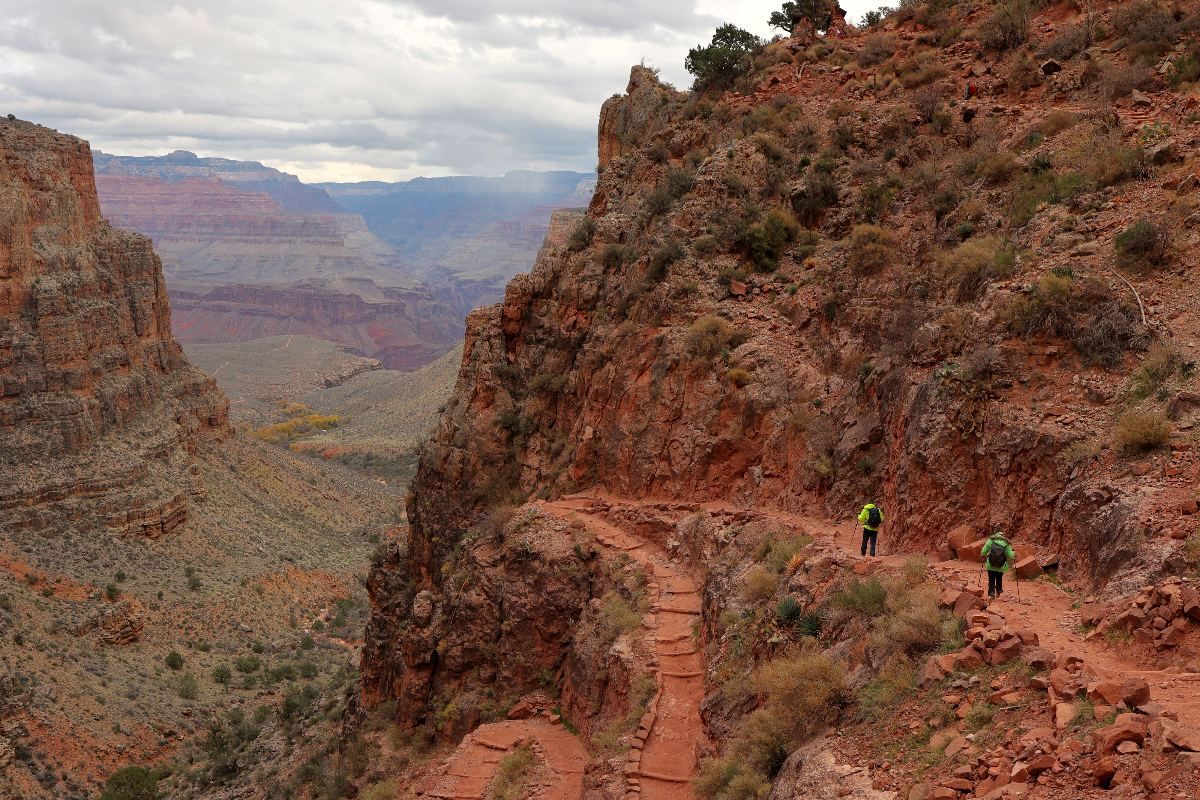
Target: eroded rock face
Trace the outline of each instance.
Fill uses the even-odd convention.
[[[154,537],[169,532],[186,521],[190,499],[204,492],[192,459],[200,438],[228,436],[228,404],[211,379],[188,364],[170,330],[170,313],[159,260],[146,238],[113,229],[100,217],[87,142],[25,122],[0,119],[0,459],[8,478],[0,488],[0,525],[10,531],[91,527]]]

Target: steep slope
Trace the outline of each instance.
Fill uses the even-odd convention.
[[[595,179],[582,173],[513,171],[499,178],[469,177],[423,178],[397,183],[370,182],[347,184],[331,183],[319,185],[343,207],[362,216],[371,232],[393,246],[416,273],[436,287],[438,294],[464,313],[482,304],[490,304],[500,297],[507,279],[528,268],[547,230],[551,211],[558,208],[582,208],[589,202]]]
[[[428,362],[453,345],[460,335],[460,312],[437,300],[406,269],[393,248],[370,233],[361,217],[343,210],[321,189],[303,184],[296,177],[255,163],[201,157],[178,151],[163,157],[128,157],[97,154],[95,160],[101,205],[112,223],[150,236],[162,254],[174,306],[176,334],[186,342],[246,341],[273,335],[309,335],[340,342],[398,368],[411,368]]]
[[[211,378],[189,364],[175,340],[160,262],[146,238],[113,228],[101,218],[87,143],[23,121],[0,118],[0,463],[5,475],[0,491],[0,797],[92,799],[107,776],[122,766],[164,763],[205,737],[216,715],[246,707],[261,724],[285,716],[291,725],[315,715],[310,697],[339,691],[351,667],[366,599],[361,583],[375,543],[398,521],[394,500],[378,486],[335,464],[318,464],[234,433],[228,421],[228,403]],[[218,784],[239,771],[234,762],[195,779]]]
[[[1120,597],[1186,568],[1196,554],[1194,422],[1194,193],[1196,10],[1144,3],[1097,3],[1095,19],[1073,6],[910,4],[868,34],[838,23],[823,37],[800,25],[794,36],[755,48],[729,86],[684,94],[660,83],[652,70],[635,66],[625,95],[606,102],[599,124],[600,179],[586,219],[550,238],[531,273],[511,280],[502,303],[470,315],[459,381],[414,479],[407,549],[397,544],[371,577],[373,611],[362,662],[365,701],[395,703],[397,722],[454,739],[506,712],[524,693],[551,685],[593,749],[587,789],[636,799],[653,780],[606,749],[603,732],[630,712],[637,637],[596,635],[645,601],[645,587],[594,546],[589,524],[546,513],[539,501],[584,492],[614,526],[652,540],[703,579],[703,612],[694,633],[706,652],[704,723],[715,749],[697,739],[691,772],[709,764],[697,789],[722,800],[794,791],[807,753],[799,747],[828,724],[880,712],[879,698],[922,698],[910,730],[959,737],[923,751],[944,783],[917,791],[909,771],[887,790],[918,798],[1025,794],[1035,782],[1014,763],[1062,745],[1050,797],[1078,797],[1150,774],[1181,748],[1160,728],[1144,761],[1138,754],[1160,709],[1131,698],[1126,720],[1107,710],[1069,727],[1105,676],[1101,667],[1038,653],[1002,619],[970,620],[982,602],[962,579],[975,565],[861,581],[873,566],[846,558],[847,542],[804,548],[873,499],[887,509],[886,552],[978,559],[981,533],[1001,527],[1014,537],[1030,575],[1047,566],[1076,591]],[[1014,677],[986,671],[1020,655],[1063,671],[1017,687],[1049,699],[1019,720],[1003,698]],[[914,659],[965,644],[960,658],[919,693]],[[1132,726],[1118,765],[1114,729],[1068,744],[1065,732],[1098,722]],[[921,714],[938,692],[970,691],[979,712],[957,701],[947,720]],[[998,726],[970,744],[982,721],[1051,727],[1050,745]],[[1159,638],[1167,661],[1190,680],[1189,649]],[[1191,624],[1167,613],[1153,627],[1191,641]],[[968,623],[967,638],[935,601],[940,590]],[[631,726],[617,740],[642,751],[644,733]],[[1177,791],[1193,785],[1172,772]]]

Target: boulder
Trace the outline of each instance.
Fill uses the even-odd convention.
[[[1020,639],[1015,636],[1010,636],[1001,640],[991,651],[989,658],[989,663],[994,666],[998,666],[1011,662],[1020,656],[1022,651],[1022,644]]]
[[[1095,752],[1101,755],[1112,754],[1120,743],[1129,741],[1136,742],[1139,746],[1143,744],[1148,732],[1146,724],[1134,718],[1134,715],[1123,714],[1111,725],[1094,730],[1092,736]]]
[[[975,531],[970,526],[962,525],[951,530],[947,537],[947,542],[950,548],[958,555],[959,551],[964,549],[979,538]]]
[[[1028,646],[1023,648],[1022,656],[1029,665],[1036,670],[1041,671],[1051,668],[1056,660],[1053,652],[1045,648],[1038,646]]]
[[[1178,749],[1190,752],[1200,752],[1200,731],[1193,728],[1165,718],[1160,720],[1162,727],[1162,735],[1165,740]]]
[[[938,656],[931,656],[927,661],[918,679],[918,684],[922,689],[935,684],[951,673],[943,669]]]
[[[953,610],[954,615],[960,617],[965,617],[969,612],[986,608],[986,604],[980,596],[968,591],[962,591],[954,603]]]
[[[730,280],[729,289],[730,294],[735,297],[742,297],[746,295],[748,291],[748,287],[744,282],[736,280]]]
[[[1146,680],[1140,677],[1134,676],[1123,681],[1121,685],[1121,700],[1128,708],[1133,709],[1149,702],[1151,697],[1150,688]]]
[[[965,544],[962,548],[955,548],[958,559],[975,563],[979,563],[981,559],[981,553],[987,539],[981,538]]]
[[[955,657],[956,668],[966,671],[972,671],[983,667],[986,663],[984,655],[975,645],[969,645],[959,652]]]
[[[1035,556],[1030,556],[1019,560],[1013,565],[1012,571],[1020,580],[1031,580],[1042,574],[1042,569],[1038,561]]]
[[[1070,726],[1076,715],[1077,709],[1074,703],[1070,702],[1060,702],[1054,706],[1055,729],[1061,732]]]

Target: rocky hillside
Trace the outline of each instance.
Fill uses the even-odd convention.
[[[1138,2],[1074,4],[914,2],[861,31],[836,16],[824,33],[799,23],[791,35],[763,45],[728,32],[688,60],[702,75],[693,92],[676,91],[643,66],[599,114],[599,183],[586,217],[548,242],[531,273],[510,281],[503,303],[471,314],[458,383],[414,479],[407,547],[397,544],[371,577],[373,612],[363,659],[364,699],[394,706],[397,723],[456,739],[483,722],[550,709],[581,732],[591,758],[581,789],[597,797],[687,797],[694,790],[710,800],[822,793],[802,775],[804,763],[825,763],[830,778],[877,769],[854,797],[1083,797],[1117,785],[1146,794],[1194,791],[1167,721],[1194,719],[1194,630],[1180,608],[1150,620],[1143,609],[1170,605],[1154,583],[1196,568],[1195,364],[1195,159],[1200,7]],[[1007,530],[1037,585],[1037,605],[997,602],[982,616],[975,578],[982,533]],[[1097,635],[1071,617],[1074,596],[1125,602],[1142,589],[1140,637]],[[859,561],[846,521],[869,499],[886,509],[885,563]],[[1181,674],[1162,704],[1091,684]],[[863,734],[836,748],[802,749],[830,724]],[[460,754],[502,748],[503,722],[466,740]],[[700,611],[671,602],[691,582],[699,582]],[[458,797],[453,763],[429,791]],[[931,667],[922,692],[918,666],[935,653],[960,654]],[[533,734],[550,765],[567,755]],[[899,554],[947,561],[933,572]],[[557,698],[514,705],[534,689]],[[700,671],[671,659],[702,653]],[[691,632],[680,633],[674,614],[693,615]],[[1019,676],[994,669],[1020,662]]]
[[[189,364],[171,333],[171,316],[160,262],[146,237],[118,230],[101,218],[87,143],[11,117],[0,121],[0,460],[6,479],[0,483],[0,797],[93,799],[109,774],[129,765],[166,763],[202,742],[218,714],[239,714],[259,725],[300,727],[321,717],[313,698],[339,695],[352,674],[366,600],[362,582],[374,546],[400,518],[387,492],[336,464],[320,464],[234,433],[228,421],[228,403],[212,379]],[[225,779],[232,766],[176,776],[185,789]],[[273,746],[288,752],[293,741],[282,733]]]
[[[112,224],[150,236],[162,255],[175,313],[175,334],[185,342],[237,342],[277,335],[310,335],[350,346],[395,368],[410,369],[429,362],[454,345],[461,335],[461,312],[434,297],[408,269],[394,249],[369,231],[362,217],[344,210],[319,188],[302,184],[296,177],[256,163],[201,157],[178,151],[163,157],[126,157],[97,153],[95,161],[101,204]]]

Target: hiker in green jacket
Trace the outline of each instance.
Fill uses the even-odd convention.
[[[867,503],[858,516],[858,520],[863,526],[863,534],[861,548],[861,553],[865,558],[869,545],[871,557],[876,556],[876,547],[879,528],[883,522],[883,511],[872,503]]]
[[[981,551],[981,557],[988,572],[988,597],[997,598],[1003,593],[1003,578],[1015,560],[1015,553],[1011,545],[1005,537],[1002,531],[996,531],[985,543]]]

